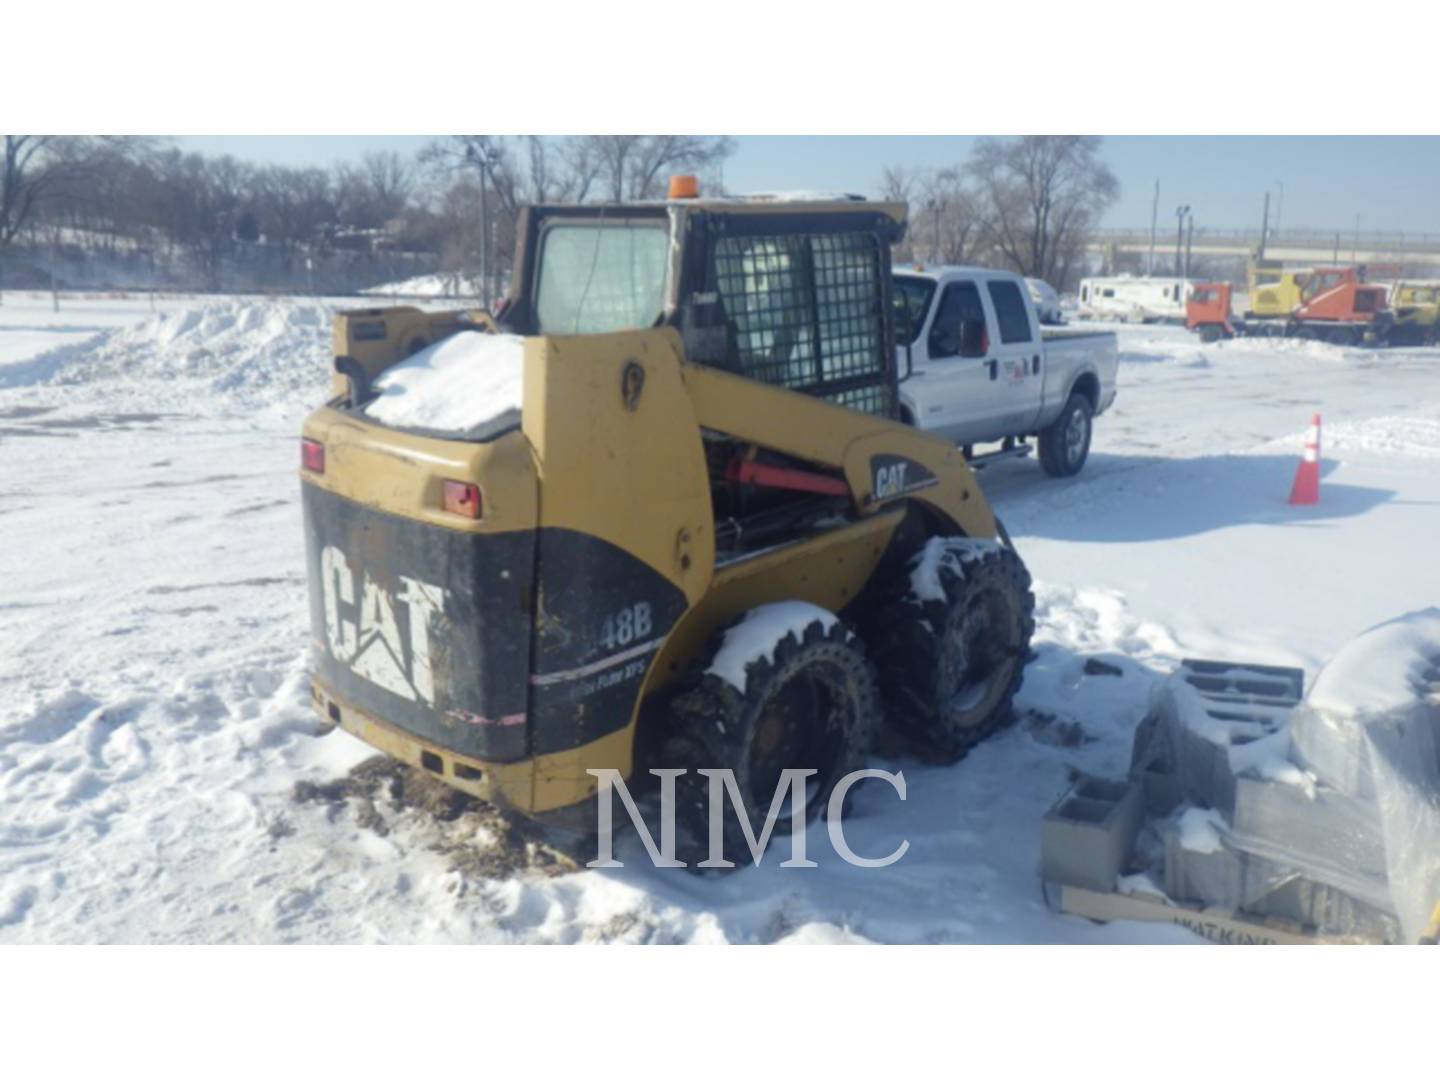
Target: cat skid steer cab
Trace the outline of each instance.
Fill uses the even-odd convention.
[[[680,178],[667,201],[618,205],[532,207],[521,213],[513,289],[498,315],[372,308],[337,317],[332,397],[304,423],[301,469],[313,632],[313,700],[321,715],[379,749],[464,791],[542,821],[583,831],[597,829],[597,775],[612,769],[634,789],[655,769],[676,769],[682,859],[693,865],[707,848],[708,785],[699,768],[731,770],[742,806],[727,809],[724,856],[751,862],[738,813],[762,823],[786,769],[814,770],[802,792],[807,817],[820,816],[839,780],[861,767],[883,725],[926,760],[953,761],[1008,720],[1033,631],[1031,581],[956,446],[899,423],[889,249],[906,228],[903,206],[854,200],[702,199]]]

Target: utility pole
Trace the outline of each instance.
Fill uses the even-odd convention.
[[[1146,277],[1153,276],[1156,244],[1156,237],[1158,217],[1158,208],[1160,189],[1160,181],[1157,176],[1152,204],[1152,216],[1149,248],[1146,267]]]
[[[1184,269],[1182,276],[1187,281],[1190,277],[1192,247],[1193,243],[1194,223],[1193,214],[1188,216],[1187,227],[1187,234],[1185,250]]]
[[[1276,215],[1276,221],[1274,233],[1278,241],[1280,235],[1282,223],[1284,192],[1284,185],[1283,181],[1277,181],[1279,189],[1279,197]]]
[[[56,225],[50,234],[50,306],[51,311],[60,311],[60,285],[55,280],[55,264],[56,254],[59,250],[60,242],[60,226]]]
[[[1262,217],[1262,226],[1258,251],[1258,259],[1262,260],[1265,258],[1268,235],[1268,224],[1270,200],[1270,194],[1267,190],[1264,197],[1264,207]]]
[[[1177,236],[1175,254],[1175,273],[1177,277],[1182,276],[1182,259],[1183,253],[1185,220],[1191,209],[1189,205],[1177,206],[1176,214],[1177,218]]]

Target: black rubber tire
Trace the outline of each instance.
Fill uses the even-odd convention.
[[[776,790],[782,767],[819,769],[807,787],[806,822],[822,815],[839,779],[863,766],[881,718],[876,678],[860,638],[838,619],[828,627],[817,616],[798,639],[792,632],[779,640],[769,661],[763,657],[748,664],[744,694],[722,677],[704,671],[722,645],[724,634],[717,635],[690,686],[671,699],[668,720],[670,736],[662,747],[660,766],[689,770],[676,779],[677,857],[698,873],[727,869],[697,866],[708,857],[709,779],[695,771],[703,767],[732,769],[754,834],[758,838]],[[751,864],[753,857],[729,797],[724,800],[724,856],[739,868]],[[788,797],[774,830],[783,836],[791,831]]]
[[[1056,420],[1038,434],[1039,462],[1047,475],[1058,478],[1070,477],[1079,473],[1087,460],[1093,432],[1093,409],[1089,400],[1083,393],[1072,393]],[[1072,431],[1072,424],[1080,427],[1078,435]]]
[[[1034,601],[1029,573],[1014,550],[997,542],[937,538],[928,543],[943,545],[937,573],[944,601],[915,594],[910,573],[926,553],[924,548],[906,564],[887,590],[880,590],[868,629],[871,654],[879,673],[880,693],[888,724],[912,752],[929,761],[957,762],[976,744],[1013,721],[1012,699],[1020,687],[1034,629]],[[984,687],[980,698],[967,705],[956,682],[972,661],[981,665]],[[1002,634],[985,634],[985,625],[999,621]]]
[[[1222,328],[1214,324],[1202,324],[1199,329],[1199,340],[1204,344],[1212,344],[1220,341],[1224,334]]]

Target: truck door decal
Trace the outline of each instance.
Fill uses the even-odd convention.
[[[396,618],[397,600],[366,574],[361,589],[358,627],[341,609],[355,604],[355,576],[345,555],[338,547],[326,546],[321,555],[327,645],[333,658],[357,675],[409,701],[434,705],[435,690],[430,643],[430,622],[444,610],[446,589],[407,576],[400,576],[399,605],[404,610],[408,633],[408,650]]]

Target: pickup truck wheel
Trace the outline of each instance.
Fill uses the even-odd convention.
[[[1034,602],[1029,575],[1015,550],[996,541],[933,537],[878,594],[866,629],[888,724],[905,747],[927,760],[949,763],[961,759],[969,749],[1013,720],[1012,700],[1020,685],[1034,627]]]
[[[731,770],[754,836],[758,840],[785,769],[814,769],[805,789],[805,821],[821,816],[838,781],[863,765],[881,715],[875,677],[861,640],[836,618],[817,609],[815,617],[797,630],[783,624],[768,640],[750,632],[740,647],[756,653],[741,657],[743,689],[733,684],[735,660],[726,658],[727,635],[750,620],[746,618],[718,635],[702,661],[706,666],[669,704],[669,738],[659,754],[663,767],[687,769],[676,781],[677,856],[694,872],[735,869],[754,862],[748,841],[727,793],[721,805],[724,857],[733,867],[700,867],[709,858],[709,778],[696,770],[706,768]],[[787,795],[774,829],[778,834],[789,832],[791,806]],[[768,608],[759,608],[749,614],[764,619]]]
[[[1089,400],[1082,394],[1076,393],[1071,396],[1055,421],[1039,434],[1039,459],[1044,472],[1053,477],[1069,477],[1079,473],[1087,460],[1091,441],[1093,413]]]

